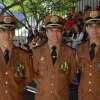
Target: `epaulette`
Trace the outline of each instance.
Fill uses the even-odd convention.
[[[34,43],[32,43],[30,48],[34,49],[42,46],[47,42],[47,38],[43,38],[38,41]]]
[[[29,53],[31,56],[32,52],[29,52],[29,50],[21,48],[22,47],[13,47],[18,51],[28,53]]]
[[[67,45],[66,43],[62,42],[63,46],[70,48],[73,50],[77,50],[71,46]]]

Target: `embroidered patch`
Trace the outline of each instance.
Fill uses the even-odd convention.
[[[15,69],[15,77],[21,79],[25,77],[25,76],[24,73],[25,75],[24,70],[25,69],[24,66],[21,64],[16,64]]]
[[[60,69],[64,72],[65,72],[69,69],[69,65],[65,60],[65,62],[60,64]]]

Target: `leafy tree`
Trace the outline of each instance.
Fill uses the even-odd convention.
[[[65,14],[68,11],[74,6],[75,6],[75,2],[78,0],[0,0],[0,4],[1,2],[4,6],[4,7],[1,12],[1,15],[6,12],[8,12],[13,15],[13,13],[18,12],[20,12],[24,14],[25,18],[25,23],[19,22],[23,25],[28,29],[32,28],[31,27],[30,23],[29,25],[28,17],[30,16],[34,16],[32,17],[36,20],[37,24],[36,26],[38,26],[38,25],[42,19],[46,16],[50,14],[56,14],[61,16]]]

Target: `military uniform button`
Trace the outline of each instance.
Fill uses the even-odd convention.
[[[88,91],[91,92],[92,91],[90,87]]]
[[[5,94],[8,94],[8,92],[9,91],[5,90]]]
[[[8,72],[5,72],[5,75],[8,75]]]
[[[8,81],[5,81],[5,84],[8,85]]]
[[[53,94],[53,91],[50,91],[51,94]]]
[[[89,76],[92,76],[92,73],[89,73]]]
[[[91,68],[94,66],[90,65],[90,69]]]
[[[90,81],[87,83],[91,84],[93,82]]]
[[[51,86],[54,86],[54,83],[51,83]]]

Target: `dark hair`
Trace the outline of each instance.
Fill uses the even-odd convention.
[[[91,6],[87,5],[86,5],[84,9],[84,11],[86,11],[91,10]]]

